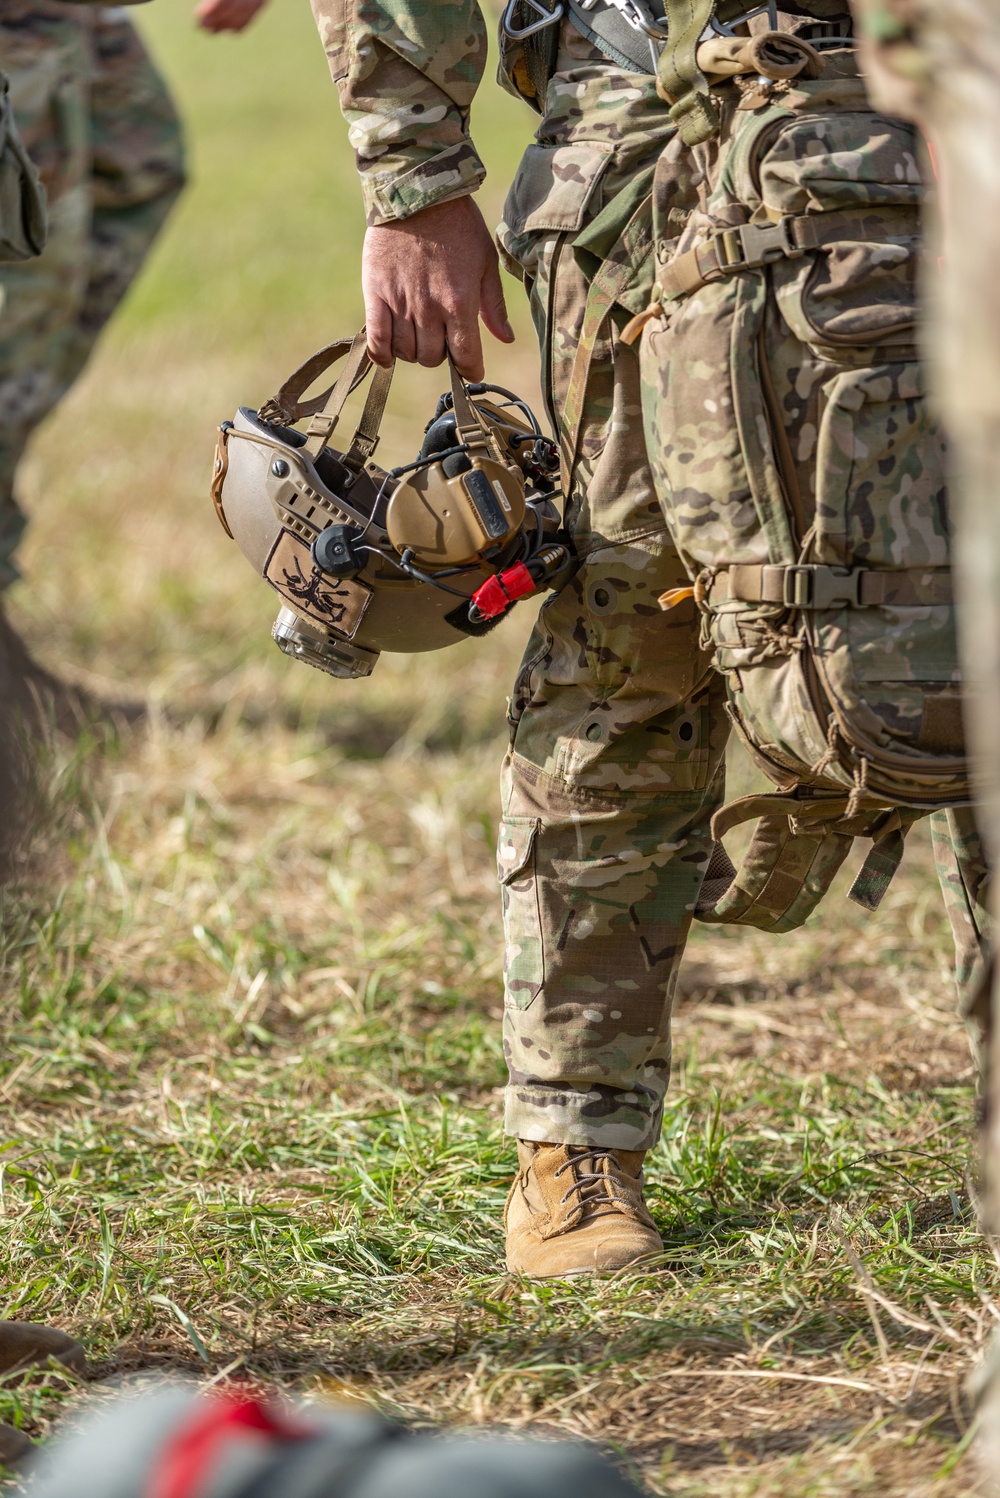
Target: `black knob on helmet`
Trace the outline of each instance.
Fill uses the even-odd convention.
[[[356,548],[363,534],[357,525],[333,524],[321,531],[314,539],[311,546],[311,555],[316,566],[323,572],[331,576],[341,578],[354,576],[361,571],[364,563]]]

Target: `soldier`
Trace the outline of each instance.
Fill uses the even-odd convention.
[[[0,72],[0,170],[5,190],[0,196],[0,261],[28,259],[41,253],[47,228],[44,201],[35,172],[23,149],[9,107],[7,78]],[[21,1368],[55,1359],[81,1373],[84,1369],[84,1354],[79,1344],[66,1334],[40,1324],[0,1320],[0,1375],[9,1375]],[[20,1460],[31,1446],[23,1431],[0,1421],[0,1465],[7,1467]],[[8,746],[0,735],[0,805],[11,788],[5,773]]]
[[[644,456],[637,358],[610,327],[574,395],[581,433],[565,509],[581,562],[573,581],[542,609],[512,694],[499,849],[507,947],[505,1046],[510,1072],[505,1127],[517,1138],[520,1169],[508,1206],[508,1265],[515,1272],[544,1276],[617,1268],[662,1248],[641,1193],[641,1160],[656,1139],[670,1066],[669,1017],[677,968],[710,846],[709,819],[722,794],[723,691],[699,651],[693,607],[664,620],[655,603],[660,593],[687,581],[664,522]],[[370,351],[381,364],[391,355],[435,366],[448,347],[466,378],[484,374],[477,313],[494,337],[511,342],[494,244],[472,195],[485,174],[468,133],[468,111],[486,59],[485,27],[474,0],[350,12],[336,0],[312,0],[356,154],[368,218],[363,274]],[[585,225],[610,247],[624,230],[673,127],[649,75],[609,59],[567,18],[548,32],[556,51],[547,84],[530,54],[507,45],[506,77],[546,111],[509,197],[500,239],[508,262],[525,280],[543,354],[543,390],[556,431],[566,407],[590,282],[572,247]],[[630,293],[633,312],[645,305],[651,280],[640,272]]]
[[[904,4],[895,0],[851,0],[859,20],[871,92],[882,109],[917,122],[929,141],[941,173],[939,227],[943,254],[933,274],[932,351],[938,394],[957,448],[957,552],[963,591],[960,600],[964,665],[970,688],[969,730],[978,759],[981,824],[992,857],[1000,848],[1000,605],[1000,525],[995,501],[1000,429],[1000,304],[995,267],[1000,232],[995,207],[1000,198],[1000,163],[993,146],[1000,143],[1000,16],[988,0],[968,0],[946,10],[928,3]],[[986,1166],[991,1227],[1000,1223],[1000,1069],[996,1047],[1000,1042],[1000,1027],[996,1023],[1000,993],[994,977],[990,1100]],[[983,984],[979,1001],[987,1005],[987,987]]]
[[[722,799],[726,724],[723,681],[710,670],[690,598],[663,615],[657,598],[689,583],[664,521],[644,446],[638,358],[621,336],[624,320],[648,305],[655,269],[649,198],[655,164],[674,133],[673,119],[657,91],[648,39],[624,18],[619,0],[553,6],[517,0],[504,13],[502,74],[543,117],[509,194],[499,238],[505,262],[524,279],[541,347],[543,387],[551,420],[563,443],[566,520],[580,558],[574,579],[542,608],[511,695],[498,858],[504,905],[506,960],[504,1039],[510,1077],[504,1121],[517,1140],[519,1166],[506,1211],[508,1268],[536,1278],[620,1269],[662,1250],[642,1195],[642,1159],[658,1135],[670,1067],[670,1020],[677,970],[711,850],[710,818]],[[484,28],[475,0],[412,0],[404,7],[311,0],[356,153],[368,221],[363,270],[369,349],[377,363],[395,357],[435,366],[448,346],[464,376],[483,377],[478,317],[501,342],[510,340],[492,239],[472,196],[485,174],[469,134],[469,109],[487,56]],[[966,822],[947,845],[946,886],[966,978],[979,967],[983,869],[974,832]],[[824,13],[847,8],[816,0]]]
[[[44,206],[33,190],[34,178],[8,111],[6,78],[0,75],[0,154],[4,170],[0,209],[11,210],[18,198],[11,192],[15,163],[22,176],[21,222],[0,224],[0,592],[19,576],[12,557],[26,523],[12,496],[15,470],[30,434],[80,373],[103,326],[138,272],[183,183],[183,155],[179,122],[167,91],[130,22],[116,9],[89,9],[56,0],[5,0],[0,17],[0,59],[10,75],[10,97],[25,141],[48,189],[50,235],[44,252]],[[31,1322],[0,1321],[0,1376],[53,1358],[80,1374],[86,1369],[82,1346],[66,1333]],[[54,696],[59,685],[35,664],[0,611],[0,697],[8,715],[15,702],[30,711],[37,691]],[[241,30],[264,0],[202,0],[197,17],[210,30]],[[0,718],[0,859],[4,854],[16,771],[11,764],[11,722]],[[0,1465],[9,1466],[23,1459],[32,1444],[23,1432],[0,1421]]]
[[[30,436],[80,375],[101,332],[142,267],[185,182],[182,125],[168,89],[123,8],[74,3],[70,0],[5,0],[0,13],[0,58],[10,79],[10,97],[24,143],[40,171],[48,195],[50,230],[46,251],[36,260],[0,265],[0,595],[20,576],[14,557],[27,521],[15,498],[16,471]],[[33,693],[67,700],[52,677],[33,661],[3,614],[0,600],[0,651],[24,684],[21,706],[30,711]],[[265,0],[202,0],[194,13],[202,27],[214,32],[243,30]]]

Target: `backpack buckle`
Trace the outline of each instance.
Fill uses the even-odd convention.
[[[796,564],[784,568],[783,587],[783,602],[786,607],[819,610],[848,607],[862,607],[861,580],[864,569],[837,568],[820,564]]]
[[[760,267],[783,258],[795,259],[803,256],[807,251],[795,244],[792,237],[790,217],[784,217],[774,224],[745,224],[722,230],[714,236],[716,244],[720,270],[725,273]]]

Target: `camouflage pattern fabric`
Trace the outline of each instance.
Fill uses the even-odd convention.
[[[990,1029],[990,953],[993,921],[990,910],[990,866],[972,808],[952,808],[932,814],[931,826],[936,869],[955,945],[955,974],[959,1012],[966,1024],[973,1056],[981,1075],[985,1075],[986,1057],[985,1043]]]
[[[644,1150],[656,1141],[670,1069],[670,1023],[677,970],[712,847],[709,821],[723,798],[722,765],[728,731],[724,684],[700,644],[698,614],[690,598],[664,616],[656,599],[689,581],[664,519],[643,441],[639,360],[619,336],[626,319],[649,300],[655,268],[649,234],[639,234],[656,164],[674,132],[651,78],[616,68],[565,23],[535,142],[528,147],[507,201],[499,239],[508,268],[523,276],[541,346],[543,389],[554,430],[576,429],[567,462],[567,522],[582,560],[574,578],[542,607],[508,705],[511,743],[504,767],[498,858],[506,938],[504,1044],[510,1075],[504,1119],[509,1133],[530,1140]],[[345,0],[313,0],[352,131],[370,223],[387,221],[474,186],[478,175],[421,181],[424,165],[452,149],[459,126],[468,144],[468,106],[479,62],[475,9],[410,0],[404,8],[347,10]],[[968,846],[945,837],[950,909],[961,932],[963,972],[976,966],[967,914],[983,882]],[[680,232],[692,183],[661,206],[660,223]],[[404,33],[412,56],[436,55],[433,71],[406,67],[398,54]],[[439,82],[444,62],[462,77],[460,106],[455,84]],[[587,321],[592,351],[585,365],[577,356]],[[415,113],[421,117],[419,143],[411,135]]]
[[[659,593],[686,578],[665,526],[644,455],[637,357],[617,337],[624,312],[605,319],[580,404],[580,436],[565,516],[582,561],[574,578],[542,607],[509,703],[511,747],[505,766],[498,856],[507,940],[504,1039],[510,1073],[505,1124],[511,1134],[533,1140],[644,1149],[656,1140],[670,1068],[670,1017],[677,970],[711,845],[708,823],[721,795],[721,762],[727,735],[721,685],[698,646],[696,612],[690,604],[665,622],[655,603]],[[608,207],[622,200],[664,140],[664,112],[654,99],[653,80],[613,68],[582,38],[566,27],[536,146],[529,147],[508,199],[500,237],[506,256],[524,275],[543,354],[543,382],[553,426],[561,423],[592,282],[572,246]]]
[[[80,373],[101,330],[137,274],[185,179],[181,126],[164,82],[151,62],[131,22],[117,10],[86,8],[53,0],[5,0],[0,13],[0,60],[10,77],[15,116],[26,147],[49,193],[50,240],[38,260],[0,266],[0,413],[0,589],[19,576],[12,559],[26,522],[14,499],[14,473],[30,435]]]
[[[48,227],[44,191],[37,173],[20,140],[9,98],[9,79],[0,71],[0,261],[19,260],[36,257],[44,246]]]
[[[648,325],[643,345],[650,450],[675,539],[697,584],[718,667],[728,675],[733,717],[760,768],[783,790],[803,783],[817,793],[848,795],[849,817],[869,806],[954,804],[969,799],[951,585],[943,436],[924,396],[922,363],[916,347],[916,275],[923,187],[912,129],[871,110],[851,52],[830,54],[821,78],[755,93],[756,80],[718,90],[725,116],[721,140],[695,149],[705,182],[680,240],[663,242],[663,318]],[[787,583],[816,597],[789,598]],[[737,267],[731,272],[714,263],[721,254]],[[662,191],[672,186],[667,158]]]
[[[487,46],[485,25],[477,0],[410,0],[400,5],[367,0],[312,0],[312,7],[348,125],[362,184],[368,223],[376,224],[407,216],[421,208],[475,190],[486,174],[468,133],[469,108],[485,67]]]
[[[695,609],[679,610],[666,627],[655,603],[660,592],[685,581],[644,461],[637,357],[622,345],[610,307],[599,331],[576,415],[580,434],[568,489],[567,523],[583,560],[575,578],[542,609],[513,690],[498,855],[507,942],[504,1036],[510,1074],[505,1125],[516,1137],[644,1149],[655,1141],[670,1068],[670,1014],[677,969],[710,849],[708,822],[721,796],[721,763],[726,737],[722,686],[699,648]],[[651,78],[614,67],[566,23],[536,140],[528,148],[508,199],[499,238],[507,265],[524,277],[543,353],[543,382],[551,422],[561,425],[593,277],[574,255],[573,244],[604,217],[607,254],[619,264],[620,321],[647,301],[653,280],[647,260],[632,261],[619,242],[637,184],[646,183],[671,129]],[[476,186],[482,173],[468,136],[468,107],[483,64],[477,8],[412,0],[405,8],[347,7],[343,0],[312,0],[357,154],[369,222],[384,222]],[[435,177],[452,150],[464,153],[450,178]]]

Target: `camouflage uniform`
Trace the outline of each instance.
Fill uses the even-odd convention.
[[[661,614],[656,598],[688,580],[663,520],[643,442],[638,357],[618,336],[625,320],[648,302],[654,267],[648,200],[654,165],[673,130],[650,76],[618,68],[565,22],[535,144],[528,147],[507,202],[499,239],[507,262],[525,281],[543,354],[543,386],[551,420],[562,439],[568,502],[565,516],[582,561],[574,578],[542,607],[511,696],[498,855],[506,936],[505,1049],[510,1073],[505,1120],[509,1133],[530,1140],[642,1150],[656,1142],[670,1067],[670,1017],[677,970],[711,847],[708,823],[722,796],[722,763],[727,733],[723,685],[701,650],[693,603]],[[486,56],[482,19],[473,0],[412,0],[404,7],[312,0],[354,146],[369,224],[385,223],[476,189],[484,173],[468,134],[468,111]],[[592,345],[589,369],[577,353]]]
[[[54,0],[4,0],[0,15],[0,62],[10,77],[12,102],[22,138],[48,189],[50,240],[40,259],[0,266],[0,413],[0,590],[19,576],[12,559],[26,522],[13,497],[14,472],[32,432],[80,374],[98,335],[137,274],[185,179],[180,123],[164,83],[151,62],[131,22],[119,9],[83,7]]]

